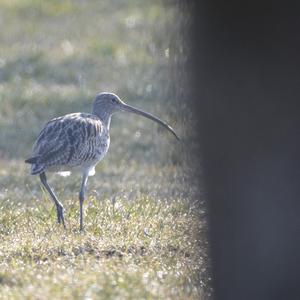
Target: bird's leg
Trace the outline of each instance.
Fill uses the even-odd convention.
[[[58,223],[62,223],[64,227],[65,228],[66,228],[64,219],[63,208],[64,210],[62,203],[59,201],[51,187],[48,184],[45,172],[44,172],[40,174],[40,179],[42,183],[46,189],[48,191],[56,206],[57,211],[57,215]]]
[[[83,229],[83,204],[85,197],[85,195],[86,187],[88,179],[88,172],[84,172],[82,177],[82,181],[79,195],[80,209],[80,231],[84,230]]]

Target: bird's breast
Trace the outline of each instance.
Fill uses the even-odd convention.
[[[100,138],[97,146],[96,147],[97,159],[99,160],[103,159],[103,158],[106,154],[109,148],[110,142],[110,137],[108,133],[104,133]]]

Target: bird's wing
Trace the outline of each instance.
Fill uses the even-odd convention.
[[[32,158],[36,158],[36,162],[40,164],[51,165],[62,165],[67,164],[75,158],[79,159],[81,154],[87,146],[89,144],[100,137],[103,130],[103,126],[99,118],[90,114],[75,113],[73,114],[69,114],[52,120],[47,123],[40,133],[34,145]]]

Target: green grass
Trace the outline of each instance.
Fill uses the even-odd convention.
[[[0,299],[208,299],[211,293],[206,232],[206,210],[197,181],[202,172],[194,167],[194,152],[199,147],[195,139],[195,121],[188,106],[189,95],[184,74],[185,45],[179,31],[180,25],[188,17],[171,1],[82,1],[0,0],[0,19],[3,29],[0,33],[0,273]],[[103,90],[115,92],[127,102],[155,114],[172,125],[181,137],[180,143],[167,132],[148,120],[124,113],[113,117],[111,128],[111,146],[106,158],[96,167],[96,175],[88,181],[88,198],[85,203],[85,232],[79,233],[79,200],[80,173],[64,178],[49,173],[48,179],[66,208],[67,231],[56,224],[55,210],[49,197],[41,187],[37,177],[29,176],[29,167],[23,162],[30,154],[32,145],[41,128],[49,119],[67,113],[79,111],[90,112],[94,95]]]
[[[193,299],[201,296],[201,289],[197,286],[201,269],[201,262],[198,250],[199,236],[195,235],[198,225],[197,215],[186,201],[179,200],[168,203],[142,195],[129,200],[118,198],[114,205],[108,198],[100,201],[93,197],[89,198],[86,211],[86,229],[84,233],[78,232],[78,207],[74,205],[73,201],[69,201],[66,217],[68,227],[66,231],[54,223],[55,211],[49,203],[39,203],[35,200],[35,207],[15,207],[3,202],[1,209],[8,212],[1,217],[1,254],[0,294],[5,295],[8,299],[26,297],[39,299],[60,298],[63,294],[66,298],[81,299],[87,297],[105,299],[126,298],[133,299],[172,298]]]

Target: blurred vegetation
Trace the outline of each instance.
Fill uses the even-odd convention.
[[[0,0],[0,154],[0,203],[1,215],[0,234],[2,242],[0,248],[0,299],[40,299],[59,298],[59,292],[67,299],[112,299],[154,298],[183,299],[208,298],[210,294],[206,240],[205,209],[197,179],[201,171],[193,167],[197,146],[194,129],[196,121],[189,106],[189,91],[184,66],[189,51],[184,37],[188,16],[180,1],[114,0],[109,1],[57,0]],[[52,118],[68,113],[80,111],[90,112],[95,95],[101,91],[115,92],[125,101],[160,117],[174,127],[181,138],[181,142],[176,141],[169,133],[148,120],[124,113],[114,115],[111,127],[111,145],[108,155],[96,168],[97,174],[89,180],[89,191],[87,228],[84,236],[78,234],[78,206],[77,195],[80,183],[80,175],[76,174],[62,180],[54,175],[48,177],[66,208],[68,228],[66,235],[55,223],[54,211],[48,196],[42,193],[38,178],[29,176],[29,168],[23,162],[30,154],[32,145],[43,125]],[[106,253],[111,246],[117,253],[122,252],[122,261],[117,255],[96,257],[95,252]],[[111,213],[113,199],[119,199],[121,212]],[[145,255],[128,252],[128,247],[135,249],[145,248]],[[128,211],[134,211],[134,217],[126,218]],[[74,254],[75,249],[83,249],[80,255]],[[86,251],[86,244],[93,248],[92,252]],[[152,232],[148,238],[144,230]],[[178,250],[168,252],[173,246]],[[62,248],[66,255],[59,254]],[[201,221],[197,226],[196,218]]]
[[[3,30],[0,35],[0,142],[0,156],[23,158],[30,153],[32,142],[45,122],[53,117],[76,111],[90,111],[94,96],[100,91],[113,91],[126,101],[161,116],[174,126],[184,139],[186,133],[182,127],[184,121],[180,108],[184,108],[187,95],[180,99],[174,99],[174,78],[172,74],[172,65],[174,61],[184,63],[184,55],[178,55],[177,47],[182,50],[178,40],[180,24],[176,16],[176,5],[171,3],[165,6],[159,1],[79,1],[15,1],[0,1],[2,5],[0,14]],[[145,154],[165,162],[171,157],[177,162],[181,160],[176,151],[169,152],[176,144],[164,131],[157,136],[157,125],[133,116],[121,115],[115,117],[112,128],[112,147],[128,149],[132,148],[135,159],[140,152],[142,161]],[[167,156],[153,154],[160,144],[159,149],[168,148]],[[142,141],[134,142],[134,133],[139,131]],[[113,160],[123,157],[119,151]],[[121,135],[122,141],[115,142]]]

